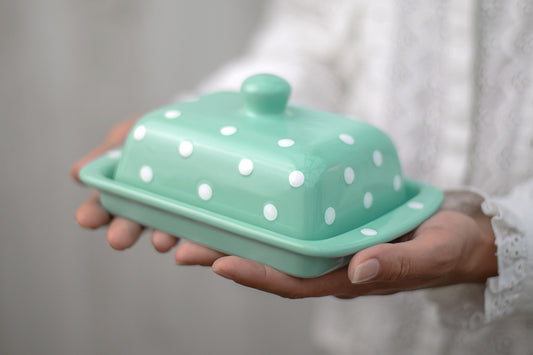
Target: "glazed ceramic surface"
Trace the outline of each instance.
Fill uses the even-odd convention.
[[[287,104],[290,92],[290,85],[281,78],[266,73],[247,78],[239,92],[218,92],[156,110],[141,118],[133,128],[122,150],[111,152],[86,166],[79,175],[82,180],[100,190],[102,203],[110,212],[195,241],[224,252],[259,261],[296,276],[313,277],[330,271],[347,263],[354,252],[374,244],[390,241],[415,227],[435,212],[442,200],[442,193],[434,187],[404,178],[395,148],[388,136],[365,122],[333,114]]]

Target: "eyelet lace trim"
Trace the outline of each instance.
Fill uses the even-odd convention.
[[[487,320],[496,319],[512,313],[523,289],[522,284],[526,277],[527,249],[527,244],[523,234],[501,217],[500,209],[495,203],[487,201],[482,206],[484,213],[495,216],[492,220],[496,239],[499,276],[488,279],[485,295],[485,308]]]

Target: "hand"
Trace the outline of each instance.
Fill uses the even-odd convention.
[[[489,218],[483,215],[472,217],[453,211],[440,211],[413,231],[393,243],[381,244],[370,247],[355,254],[348,266],[316,278],[306,279],[291,276],[256,262],[233,256],[226,256],[202,246],[192,243],[181,245],[176,252],[176,261],[180,264],[212,265],[212,269],[218,274],[243,285],[289,298],[317,297],[331,295],[341,298],[352,298],[363,295],[383,295],[409,290],[472,282],[484,282],[487,278],[497,274],[496,248]]]
[[[108,244],[115,249],[122,250],[131,247],[138,239],[141,234],[143,227],[132,221],[119,217],[113,217],[100,205],[99,200],[98,193],[95,193],[79,207],[76,213],[76,219],[79,225],[85,228],[94,229],[109,224],[107,235]],[[107,137],[102,144],[93,151],[76,163],[71,170],[71,175],[76,181],[81,183],[78,176],[81,169],[85,164],[103,154],[109,150],[117,147],[123,144],[126,138],[128,133],[137,120],[136,118],[117,124],[109,133]],[[155,230],[152,234],[152,243],[157,251],[164,252],[169,250],[178,243],[178,238],[172,236],[167,233]]]

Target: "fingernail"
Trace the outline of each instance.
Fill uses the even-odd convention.
[[[358,283],[362,282],[367,281],[373,278],[378,274],[380,267],[379,261],[375,258],[372,258],[358,265],[355,269],[355,271],[352,279],[352,283]]]
[[[216,273],[216,274],[220,276],[228,279],[232,279],[232,277],[228,274],[219,268],[217,264],[216,266],[216,261],[212,266],[212,271]]]

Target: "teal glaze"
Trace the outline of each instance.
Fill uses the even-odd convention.
[[[291,89],[288,83],[283,78],[268,74],[260,74],[247,78],[243,83],[241,89],[241,93],[246,111],[253,116],[258,115],[278,115],[284,112],[288,101]]]
[[[245,79],[240,93],[222,92],[202,96],[195,100],[177,103],[147,114],[136,123],[126,141],[120,157],[115,154],[106,155],[87,165],[79,174],[82,181],[100,190],[102,205],[111,212],[225,252],[261,262],[293,275],[304,277],[315,277],[346,264],[355,252],[371,245],[389,241],[414,228],[436,211],[442,200],[442,193],[434,187],[404,178],[394,145],[383,132],[364,122],[333,114],[287,104],[291,88],[283,79],[269,74],[261,74]]]

